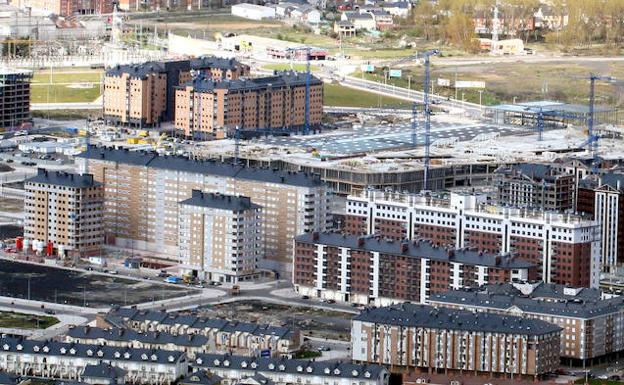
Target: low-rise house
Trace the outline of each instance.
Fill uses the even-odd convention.
[[[340,35],[342,35],[342,37],[351,37],[356,35],[356,28],[355,26],[352,22],[340,20],[339,21],[335,21],[334,26],[334,32]]]
[[[81,381],[87,367],[104,363],[121,369],[125,372],[124,377],[124,382],[133,384],[168,385],[187,374],[188,370],[188,362],[185,353],[176,351],[128,348],[48,341],[38,341],[19,338],[5,337],[0,339],[0,367],[7,372],[23,376],[30,376]]]
[[[126,371],[118,367],[116,367],[106,363],[100,363],[95,365],[87,365],[84,370],[82,376],[82,381],[87,384],[96,385],[118,385],[125,384]]]
[[[393,17],[390,13],[378,7],[374,7],[370,8],[360,8],[360,14],[371,14],[374,20],[375,24],[375,29],[380,31],[384,31],[393,28],[394,24]]]
[[[299,331],[284,327],[206,318],[196,316],[158,311],[141,311],[134,309],[118,308],[110,311],[105,318],[111,324],[118,327],[126,326],[140,332],[162,332],[177,335],[199,334],[208,338],[211,348],[216,352],[231,352],[244,355],[256,355],[263,351],[270,350],[271,354],[277,356],[290,354],[299,349],[301,344],[301,336]]]
[[[366,13],[360,13],[356,11],[347,11],[342,13],[341,17],[341,21],[346,21],[352,23],[355,27],[356,30],[364,30],[371,31],[376,29],[376,24],[372,14]]]
[[[381,8],[385,11],[396,17],[400,17],[404,18],[408,16],[411,8],[411,3],[407,1],[397,1],[393,2],[385,2],[381,4]]]
[[[140,333],[131,329],[119,328],[104,329],[96,327],[84,326],[70,328],[64,338],[65,342],[123,347],[139,348],[146,349],[158,349],[184,352],[190,359],[194,358],[197,353],[206,353],[210,351],[210,343],[209,338],[200,334],[192,334],[176,335],[164,332],[155,331]]]
[[[265,385],[274,384],[278,385],[293,384],[320,385],[388,385],[389,374],[386,368],[380,365],[345,363],[341,362],[318,362],[303,360],[247,357],[224,354],[207,354],[198,356],[191,365],[198,370],[205,369],[223,378],[223,385],[245,384],[250,385]]]

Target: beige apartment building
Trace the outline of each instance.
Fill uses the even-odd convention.
[[[518,317],[479,313],[405,303],[381,308],[368,308],[352,320],[352,357],[354,361],[390,366],[394,370],[401,371],[405,369],[424,368],[432,372],[462,371],[495,375],[501,374],[513,377],[539,377],[544,374],[555,371],[559,365],[560,328],[543,321]]]
[[[75,174],[39,169],[37,175],[27,180],[25,184],[25,199],[24,203],[25,211],[24,234],[25,240],[32,242],[35,250],[56,249],[59,257],[69,256],[74,257],[85,256],[100,252],[103,241],[103,230],[102,225],[104,192],[102,184],[94,181],[93,176],[89,174]]]
[[[155,153],[103,147],[90,147],[87,151],[77,156],[80,169],[92,173],[95,179],[103,183],[105,188],[105,209],[104,219],[107,243],[124,247],[151,251],[162,259],[178,263],[179,202],[192,198],[192,190],[250,197],[252,203],[262,207],[263,254],[267,257],[260,267],[292,271],[292,244],[296,235],[308,232],[325,230],[327,225],[329,190],[317,176],[301,172],[285,172],[267,169],[252,168],[208,160],[198,160],[175,156],[160,156]]]
[[[263,257],[261,216],[261,207],[251,202],[249,197],[227,195],[216,193],[204,193],[199,190],[192,190],[192,197],[179,203],[179,257],[183,270],[203,280],[234,283],[252,278],[256,272],[259,259]]]
[[[173,120],[174,100],[174,88],[179,85],[191,81],[193,76],[217,80],[236,79],[240,77],[249,75],[249,67],[233,59],[227,59],[209,56],[194,59],[163,62],[148,62],[139,64],[123,65],[118,65],[106,71],[104,82],[104,114],[107,121],[115,124],[128,125],[140,127],[156,125]]]
[[[260,129],[294,131],[302,129],[306,122],[306,74],[290,71],[284,71],[268,77],[218,81],[206,78],[197,78],[193,81],[177,87],[175,97],[175,127],[187,136],[194,136],[200,133],[207,133],[219,136],[224,132],[230,132],[237,127],[244,131],[252,131]],[[323,104],[323,82],[319,79],[311,76],[310,83],[309,106],[309,124],[312,129],[321,124]]]

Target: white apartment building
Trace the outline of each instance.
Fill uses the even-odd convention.
[[[33,245],[33,249],[41,252],[45,249],[51,251],[55,249],[61,258],[67,255],[72,257],[85,256],[100,252],[103,241],[103,234],[104,230],[102,224],[104,194],[102,184],[95,182],[91,174],[77,174],[39,169],[37,175],[26,180],[24,206],[25,213],[24,228],[24,236],[26,241]]]
[[[511,253],[527,261],[538,265],[538,279],[548,282],[567,284],[578,287],[597,287],[599,282],[600,264],[600,235],[596,222],[579,216],[524,209],[509,208],[487,205],[485,195],[452,193],[448,197],[425,195],[393,193],[366,189],[361,194],[348,196],[346,205],[345,228],[346,233],[365,235],[373,234],[394,239],[429,239],[438,245],[459,248],[473,248],[489,252],[505,254]]]
[[[6,372],[23,376],[32,376],[80,381],[86,367],[103,363],[125,370],[125,383],[157,385],[168,385],[187,374],[189,364],[184,353],[176,351],[141,349],[54,342],[56,341],[39,341],[20,338],[5,337],[0,339],[0,367]]]
[[[263,258],[262,245],[261,206],[252,203],[249,197],[226,195],[215,193],[206,193],[193,189],[191,198],[179,203],[179,256],[182,269],[203,280],[233,283],[251,278],[256,273],[259,259]]]
[[[384,366],[371,364],[355,364],[343,362],[319,362],[295,359],[259,357],[249,357],[226,354],[199,354],[193,362],[194,369],[206,369],[222,378],[224,385],[232,385],[241,384],[243,379],[259,376],[276,385],[298,384],[313,385],[387,385],[389,381],[389,373]]]

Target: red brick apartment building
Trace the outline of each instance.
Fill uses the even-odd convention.
[[[301,235],[295,239],[293,278],[296,291],[303,295],[348,302],[381,306],[403,301],[425,302],[431,294],[497,282],[522,282],[535,279],[538,267],[519,258],[464,249],[442,248],[429,241],[399,241],[334,233],[323,233],[315,232]]]
[[[302,128],[306,121],[306,74],[287,71],[268,77],[216,81],[212,79],[198,78],[177,88],[175,98],[175,127],[187,136],[193,136],[206,133],[222,137],[224,132],[231,132],[237,127],[244,132],[262,129],[273,130],[297,130]],[[312,128],[319,126],[322,118],[323,102],[323,82],[319,79],[313,76],[310,81],[309,110],[309,123]]]
[[[599,225],[599,229],[601,236],[601,264],[603,271],[610,272],[618,265],[624,264],[624,174],[612,173],[607,173],[599,176],[591,176],[579,182],[577,205],[577,211],[586,213],[592,216]]]
[[[134,65],[118,65],[106,71],[104,82],[104,116],[108,121],[116,124],[138,126],[154,126],[174,119],[174,88],[191,80],[194,75],[216,80],[230,80],[249,75],[249,67],[233,59],[228,59],[211,56],[207,56],[188,60],[183,60],[163,62],[148,62]]]
[[[443,247],[468,248],[490,253],[511,254],[537,266],[537,280],[580,287],[598,287],[600,271],[600,236],[596,222],[579,216],[546,212],[539,210],[503,208],[486,204],[485,195],[453,193],[439,196],[392,193],[371,190],[367,190],[358,195],[352,195],[347,198],[343,232],[348,234],[363,235],[373,235],[398,240],[404,239],[413,240],[426,239]]]

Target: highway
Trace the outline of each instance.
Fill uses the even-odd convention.
[[[342,85],[347,87],[361,90],[396,98],[415,102],[422,103],[424,99],[424,94],[423,92],[381,83],[350,76],[345,76],[338,82]],[[472,103],[460,101],[435,95],[429,95],[434,108],[438,107],[450,111],[462,111],[466,114],[474,118],[479,118],[482,114],[482,106]]]

